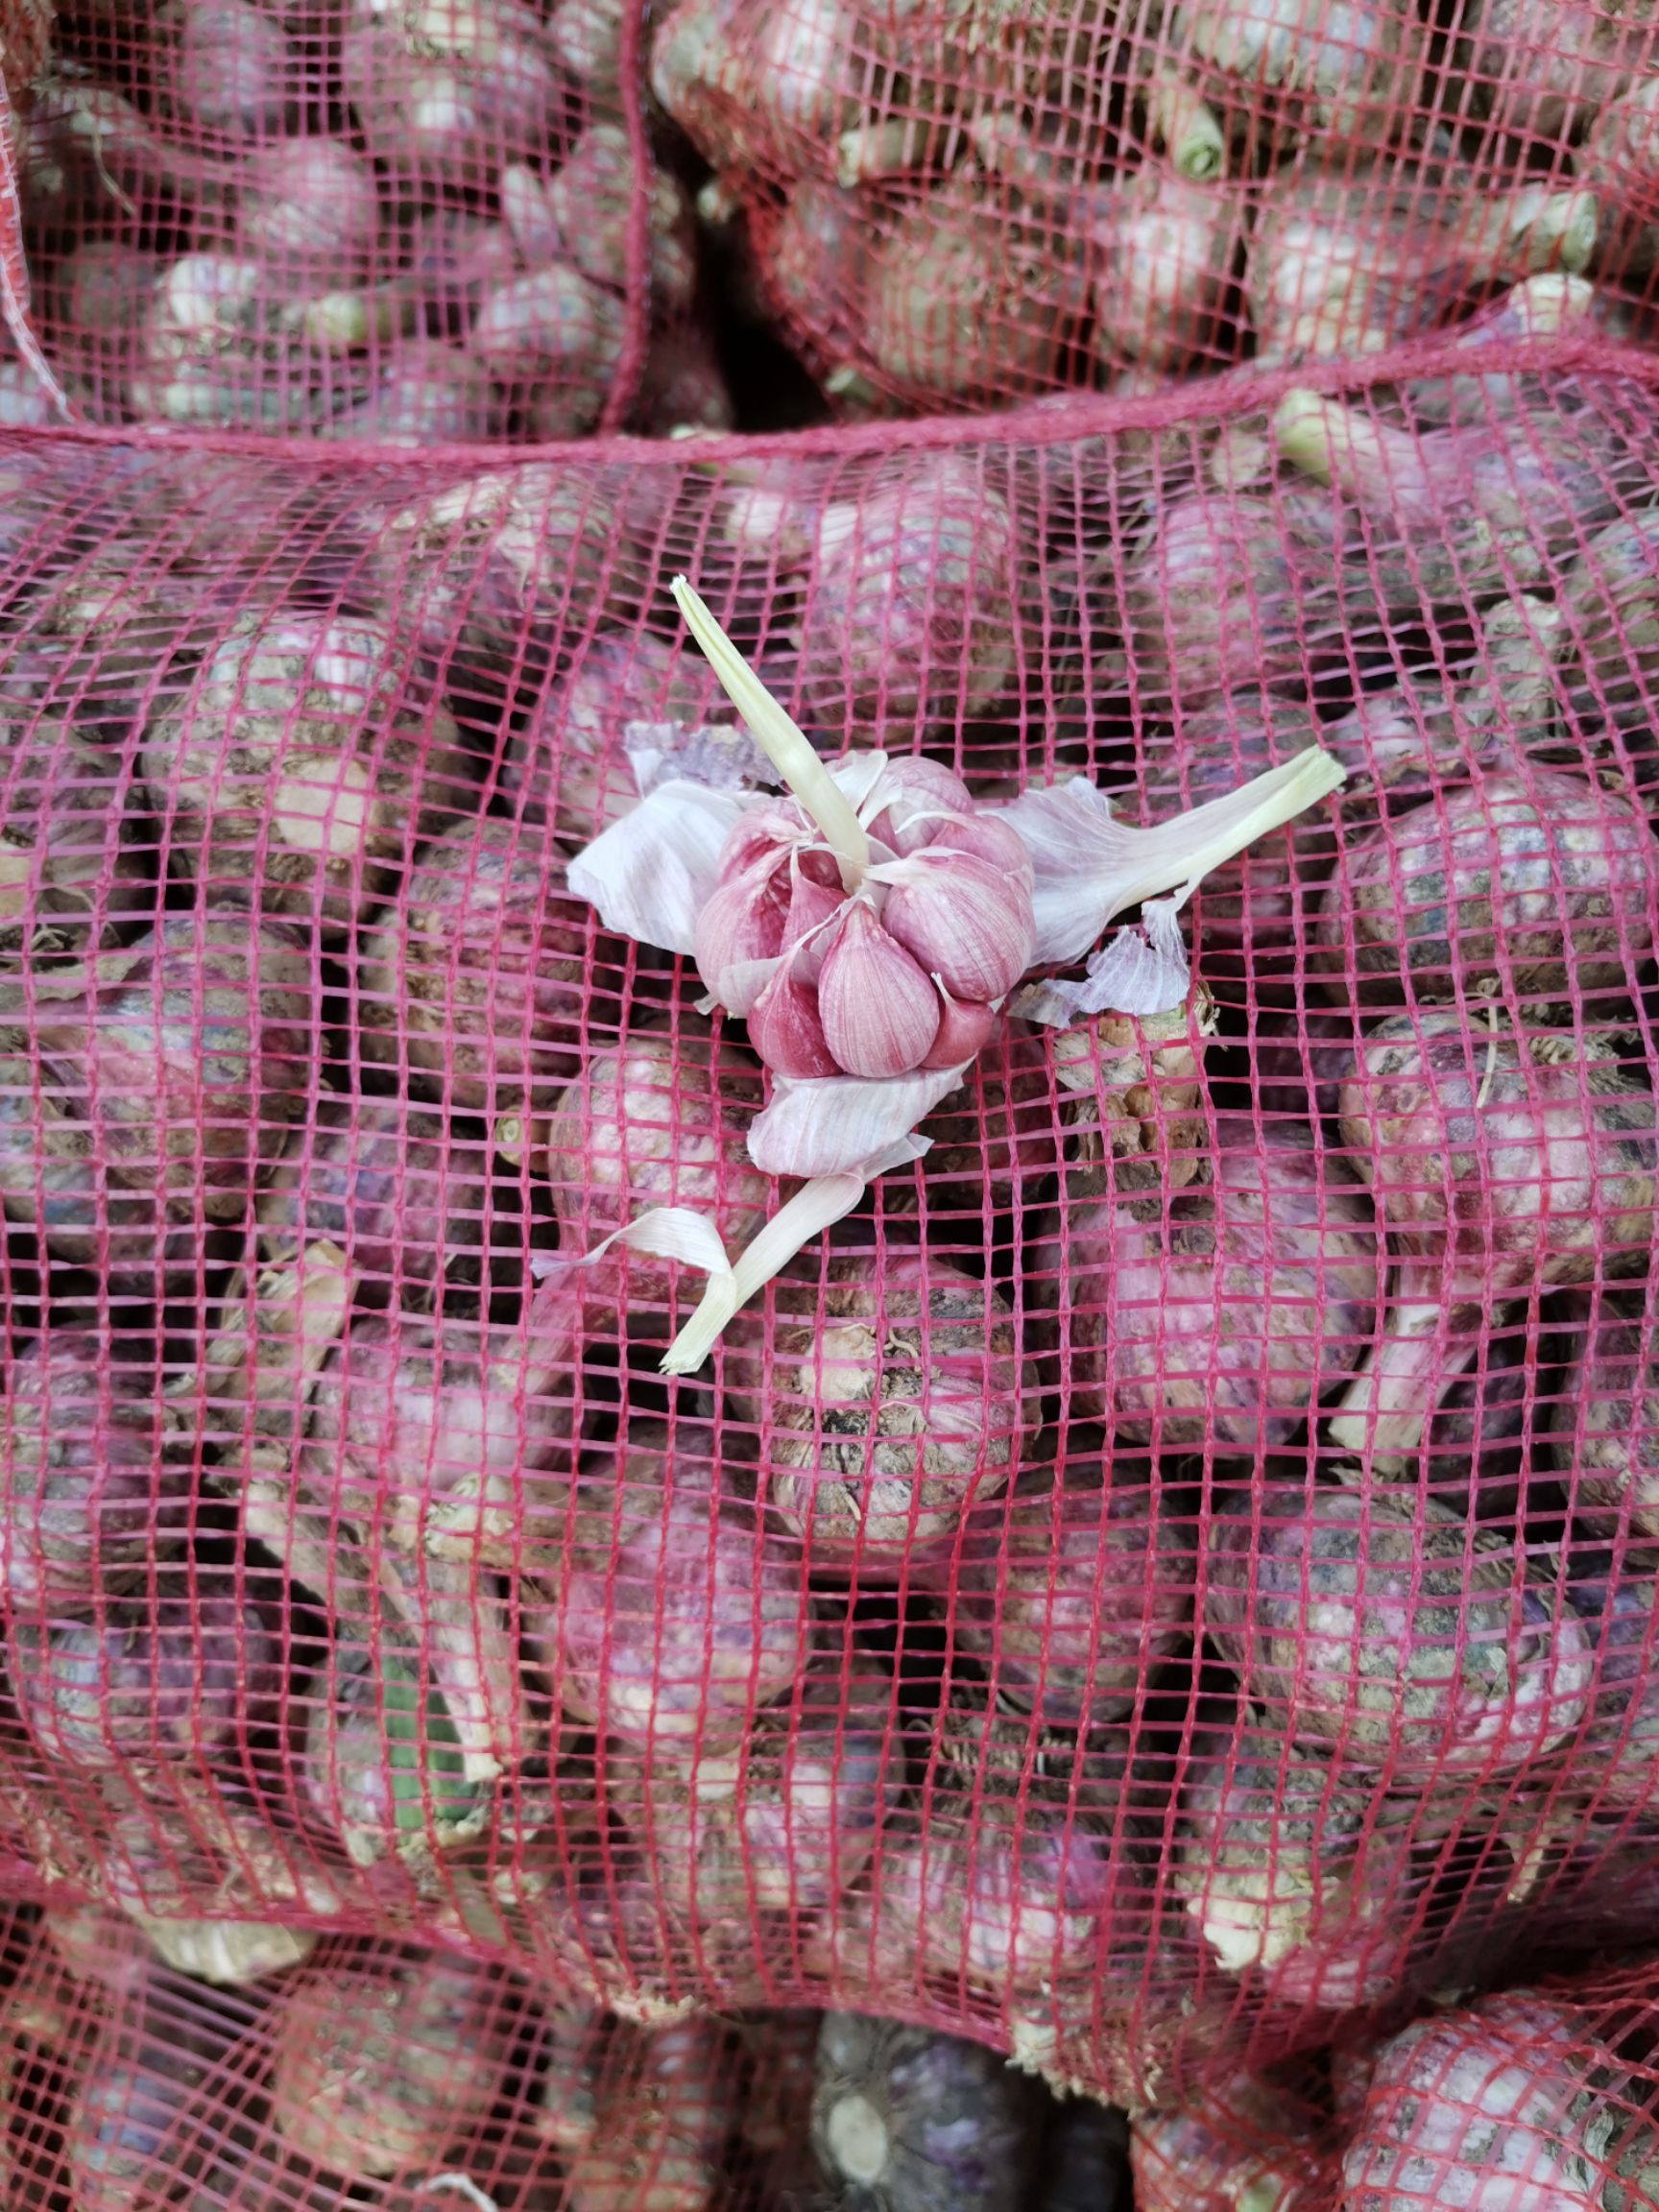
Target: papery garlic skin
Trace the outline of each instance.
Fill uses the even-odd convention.
[[[1169,890],[1184,899],[1209,872],[1340,787],[1347,774],[1341,763],[1314,745],[1229,793],[1150,828],[1135,829],[1114,817],[1110,797],[1080,776],[1056,785],[1031,785],[994,818],[1017,833],[1031,859],[1037,963],[1065,965],[1083,958],[1114,919],[1139,903],[1165,955],[1159,964],[1169,989],[1161,1005],[1118,1006],[1119,1011],[1161,1012],[1186,996],[1185,962],[1173,960],[1172,913],[1163,915],[1155,931],[1149,902]],[[1095,998],[1087,1010],[1103,1011],[1108,1001]]]

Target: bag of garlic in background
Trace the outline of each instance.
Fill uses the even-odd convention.
[[[1485,292],[1538,275],[1592,276],[1609,291],[1596,302],[1558,289],[1526,304],[1519,327],[1643,333],[1654,262],[1654,24],[1647,9],[1613,12],[1549,0],[1462,0],[1438,10],[1407,0],[1083,0],[1013,12],[989,0],[883,8],[853,0],[680,0],[655,33],[650,69],[654,97],[712,170],[698,207],[837,408],[855,413],[990,408],[1071,386],[1135,394],[1251,360],[1274,366],[1383,350],[1462,319]]]
[[[1475,326],[1483,336],[1647,337],[1657,220],[1651,13],[1528,0],[1055,0],[1034,12],[974,0],[873,7],[862,0],[692,0],[651,13],[628,0],[188,0],[144,13],[103,0],[70,0],[43,65],[31,9],[6,45],[19,86],[15,168],[35,328],[65,401],[85,421],[410,445],[558,439],[595,430],[791,429],[843,415],[979,411],[1067,389],[1152,392],[1233,367],[1348,359],[1461,325],[1497,294],[1543,278]],[[50,420],[41,387],[19,360],[2,386],[13,420]]]
[[[568,438],[593,429],[730,422],[719,369],[692,309],[697,252],[688,195],[655,156],[643,101],[639,12],[613,0],[184,0],[148,12],[80,0],[60,12],[51,59],[35,73],[18,122],[18,189],[37,333],[73,411],[89,421],[236,429],[392,445]],[[13,420],[45,420],[27,377],[16,377]]]

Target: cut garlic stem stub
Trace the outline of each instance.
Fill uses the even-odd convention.
[[[492,1144],[503,1161],[515,1167],[539,1171],[543,1161],[547,1141],[547,1121],[545,1117],[532,1117],[514,1114],[500,1117],[493,1126]]]
[[[1271,431],[1280,458],[1324,484],[1330,485],[1337,473],[1337,438],[1377,466],[1386,469],[1386,458],[1379,426],[1346,407],[1342,401],[1307,388],[1292,388],[1284,395],[1271,419]]]
[[[1180,175],[1198,181],[1219,179],[1226,165],[1226,138],[1217,118],[1192,84],[1174,69],[1166,66],[1156,77],[1147,97],[1148,133],[1164,147],[1168,157]]]
[[[871,861],[869,840],[853,805],[836,784],[803,732],[768,691],[684,576],[672,580],[671,591],[685,622],[748,727],[835,854],[845,890],[857,889]]]
[[[1266,2173],[1247,2181],[1237,2198],[1238,2212],[1282,2212],[1282,2208],[1292,2201],[1301,2185],[1300,2180],[1291,2176],[1299,2169],[1292,2169],[1291,2173],[1274,2166]]]
[[[844,189],[853,190],[863,184],[930,167],[951,169],[967,138],[955,118],[947,123],[931,115],[902,115],[863,122],[842,132],[836,142],[836,180]]]
[[[266,1286],[260,1286],[261,1303],[270,1305],[275,1332],[298,1348],[294,1363],[301,1381],[313,1382],[344,1326],[358,1278],[343,1248],[328,1239],[317,1239],[305,1247],[300,1267],[285,1273],[267,1300]]]
[[[445,2172],[411,2185],[413,2195],[433,2197],[436,2205],[447,2203],[470,2207],[472,2212],[499,2212],[498,2200],[485,2192],[473,2179],[460,2172]]]
[[[1440,1302],[1401,1300],[1389,1316],[1386,1333],[1354,1376],[1327,1430],[1331,1444],[1357,1457],[1369,1472],[1396,1479],[1405,1474],[1421,1448],[1425,1430],[1446,1389],[1472,1364],[1480,1344],[1477,1328],[1459,1325],[1455,1309],[1449,1311]]]

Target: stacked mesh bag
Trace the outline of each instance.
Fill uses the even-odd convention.
[[[0,1165],[7,1351],[0,1508],[6,2201],[45,2207],[416,2205],[998,2204],[1061,2182],[1068,2120],[999,2061],[1128,2110],[1140,2206],[1654,2203],[1659,1803],[1653,1074],[1659,403],[1648,339],[1657,20],[1513,0],[910,10],[689,1],[652,19],[592,0],[187,0],[151,15],[85,0],[17,83],[14,320],[0,534]],[[668,589],[682,575],[862,812],[789,803]],[[718,276],[739,326],[781,332],[813,378],[809,427],[734,437],[706,304]],[[1132,838],[1316,750],[1346,779],[1247,846]],[[898,917],[931,867],[973,893],[921,967]],[[856,833],[866,964],[835,977]]]

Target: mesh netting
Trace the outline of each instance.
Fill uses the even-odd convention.
[[[541,0],[191,0],[137,11],[1,6],[0,305],[19,357],[0,365],[0,2193],[24,2208],[664,2212],[808,2202],[1110,2204],[1128,2186],[1118,2126],[1026,2079],[1126,2104],[1139,2212],[1394,2212],[1434,2203],[1628,2212],[1659,2200],[1651,1966],[1550,1978],[1659,1940],[1659,1321],[1653,1309],[1659,405],[1651,361],[1653,9],[1213,4],[1058,11]],[[1318,746],[1346,781],[1184,887],[1149,827],[1293,765]],[[797,816],[669,591],[683,575],[835,776]],[[920,411],[929,420],[647,445],[605,433],[724,427]]]
[[[1411,2021],[1398,2021],[1374,2043],[1338,2045],[1319,2066],[1217,2078],[1181,2105],[1136,2117],[1129,2141],[1137,2212],[1227,2212],[1260,2205],[1280,2212],[1405,2212],[1430,2205],[1475,2204],[1579,2208],[1648,2204],[1659,2179],[1651,1966],[1461,1999],[1451,1996]]]
[[[1123,2120],[1086,2101],[1059,2104],[979,2045],[834,2012],[739,2012],[637,2025],[541,1980],[406,1942],[327,1939],[255,1984],[228,1978],[251,1961],[226,1945],[159,1960],[132,1926],[90,1908],[59,1903],[10,1911],[0,2018],[7,2201],[32,2212],[110,2212],[169,2202],[210,2212],[333,2212],[344,2204],[498,2212],[679,2212],[867,2200],[991,2208],[1022,2201],[1051,2212],[1126,2206],[1131,2175],[1136,2212],[1350,2212],[1490,2200],[1565,2208],[1646,2205],[1659,2181],[1658,2080],[1650,1965],[1549,1981],[1397,2014],[1368,2043],[1342,2043],[1313,2063],[1222,2068],[1180,2101]]]
[[[989,0],[936,6],[861,6],[854,0],[679,0],[652,41],[653,91],[715,172],[703,204],[716,225],[741,224],[755,287],[846,410],[988,406],[1080,383],[1132,390],[1253,357],[1272,362],[1373,349],[1429,331],[1487,287],[1551,269],[1593,273],[1611,290],[1599,312],[1631,327],[1647,320],[1655,237],[1652,11],[1535,0],[1472,0],[1443,8],[1403,0],[1133,0],[1019,10]]]
[[[817,2015],[702,2018],[643,2029],[518,1976],[413,1945],[326,1940],[278,1981],[213,1986],[201,1976],[249,1962],[199,1952],[163,1964],[123,1921],[65,1904],[13,1917],[0,2038],[6,2067],[6,2201],[33,2212],[67,2205],[84,2212],[184,2202],[204,2212],[328,2212],[358,2201],[404,2212],[624,2212],[646,2207],[774,2203],[806,2183]]]
[[[90,1],[64,9],[19,121],[18,195],[38,333],[73,410],[88,421],[235,427],[389,445],[567,438],[590,428],[728,422],[727,396],[692,306],[698,278],[691,205],[682,183],[658,161],[643,103],[640,11],[624,0],[568,0],[549,10],[518,0],[192,1],[138,12]],[[4,397],[11,421],[49,420],[36,381],[12,365]]]
[[[1062,413],[657,450],[603,445],[471,467],[36,434],[5,451],[4,1050],[6,1704],[0,1711],[0,1799],[12,1895],[86,1900],[228,1982],[302,1962],[318,1937],[438,1942],[655,2025],[678,2008],[845,2006],[955,2030],[1134,2105],[1185,2094],[1597,1943],[1655,1939],[1653,1122],[1653,399],[1635,356],[1442,349],[1397,362],[1388,385]],[[1345,788],[1208,878],[1186,911],[1195,979],[1163,1015],[995,1020],[983,1051],[922,1124],[929,1141],[752,1299],[688,1380],[658,1365],[704,1288],[691,1267],[600,1240],[654,1204],[694,1209],[736,1250],[787,1193],[746,1150],[768,1079],[739,1021],[708,1016],[692,964],[612,933],[562,871],[603,825],[757,769],[666,590],[684,570],[826,756],[854,744],[950,763],[982,801],[1083,775],[1153,822],[1320,741],[1350,772]]]
[[[1525,327],[1648,332],[1658,211],[1651,11],[1526,1],[1190,0],[1011,10],[997,0],[866,8],[845,0],[688,0],[655,13],[619,0],[180,0],[148,12],[84,0],[61,10],[47,61],[40,0],[18,0],[0,50],[18,88],[16,209],[31,268],[35,322],[68,404],[89,421],[234,427],[374,443],[562,439],[594,427],[658,432],[841,412],[987,408],[1081,385],[1132,393],[1227,367],[1375,351],[1457,322],[1500,287],[1547,274],[1595,277],[1600,296],[1550,292],[1513,311]],[[0,401],[11,421],[48,420],[45,394],[22,363],[6,365]],[[775,326],[812,373],[809,384],[761,336]]]

